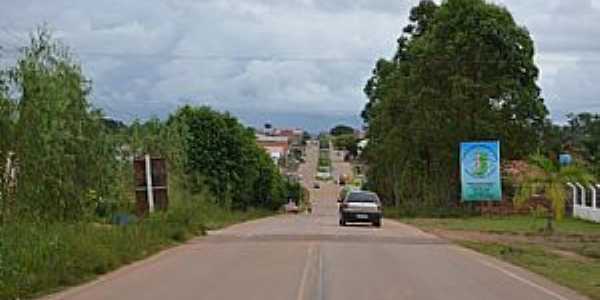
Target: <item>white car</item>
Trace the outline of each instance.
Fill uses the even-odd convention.
[[[352,191],[346,194],[346,198],[341,201],[339,209],[339,222],[340,226],[345,226],[347,222],[367,222],[371,223],[376,227],[381,227],[382,211],[381,202],[376,193],[365,191]]]

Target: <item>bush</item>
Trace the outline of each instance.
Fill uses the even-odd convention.
[[[251,209],[245,212],[233,212],[222,208],[205,200],[193,199],[193,201],[176,201],[168,212],[156,213],[149,217],[129,225],[119,226],[97,223],[12,223],[0,227],[0,299],[14,299],[26,297],[58,287],[80,283],[91,277],[111,271],[119,266],[145,257],[169,245],[186,240],[198,234],[204,234],[207,228],[214,229],[235,222],[268,215],[269,211]]]

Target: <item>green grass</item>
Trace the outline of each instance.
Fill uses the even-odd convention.
[[[593,299],[600,299],[600,261],[594,260],[583,262],[556,255],[548,252],[541,247],[526,245],[511,245],[495,244],[468,241],[460,242],[464,246],[475,250],[504,260],[516,265],[523,267],[579,292]]]
[[[330,154],[329,150],[320,150],[319,154],[318,163],[318,167],[327,167],[331,166],[331,163]]]
[[[208,229],[216,229],[230,224],[271,214],[273,212],[262,210],[251,210],[244,212],[226,210],[207,201],[180,201],[165,213],[157,213],[136,223],[124,226],[118,226],[100,223],[59,223],[47,224],[25,223],[6,224],[0,227],[0,299],[23,299],[54,291],[63,287],[78,284],[115,269],[120,266],[146,257],[160,250],[184,241],[192,237],[203,233]]]
[[[414,225],[425,230],[439,229],[449,231],[461,231],[489,233],[488,238],[483,240],[458,233],[460,237],[455,241],[464,246],[489,255],[494,256],[511,263],[525,268],[544,276],[558,283],[571,288],[594,299],[600,299],[600,224],[593,223],[571,218],[567,218],[554,224],[555,233],[548,235],[542,231],[546,224],[546,219],[529,216],[485,217],[479,216],[462,218],[397,218],[403,222]],[[557,252],[558,249],[567,253]],[[465,236],[471,240],[464,240]]]
[[[451,230],[463,230],[502,233],[533,234],[539,233],[545,226],[546,222],[545,218],[537,218],[530,216],[510,216],[508,217],[484,217],[450,218],[439,219],[427,218],[400,218],[401,221],[424,228],[437,228]],[[576,235],[596,235],[600,236],[600,224],[585,221],[571,218],[566,218],[561,221],[554,222],[554,229],[557,234]]]

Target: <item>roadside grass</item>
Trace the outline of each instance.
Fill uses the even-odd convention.
[[[567,258],[548,252],[542,247],[522,244],[516,245],[507,245],[496,243],[486,243],[470,241],[462,241],[459,244],[482,253],[493,256],[516,265],[523,267],[548,278],[556,282],[579,292],[593,299],[600,299],[600,261],[596,260],[592,261],[583,262]]]
[[[546,220],[543,218],[538,218],[530,216],[509,216],[505,217],[483,217],[449,218],[438,219],[430,218],[399,218],[400,221],[411,224],[423,228],[438,228],[450,230],[466,230],[497,233],[516,234],[540,234],[544,228]],[[555,234],[572,235],[592,235],[600,237],[600,224],[597,224],[573,218],[564,218],[566,219],[554,223]]]
[[[103,274],[124,265],[149,256],[164,248],[178,244],[198,235],[204,234],[205,230],[221,228],[228,225],[273,214],[273,212],[264,210],[232,211],[222,208],[204,199],[194,199],[198,201],[178,201],[168,212],[156,213],[133,224],[119,226],[102,223],[54,223],[50,224],[30,223],[21,223],[7,224],[0,227],[0,299],[20,299],[38,296],[93,279],[97,275]]]
[[[479,216],[460,218],[396,218],[403,222],[442,236],[468,248],[493,256],[522,267],[544,276],[558,283],[571,288],[593,299],[600,299],[600,224],[569,218],[554,223],[555,233],[549,235],[543,231],[546,219],[529,216],[518,216],[486,217]]]

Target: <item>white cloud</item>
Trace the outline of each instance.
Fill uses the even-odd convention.
[[[395,49],[395,41],[407,19],[409,10],[417,1],[379,0],[245,0],[186,0],[86,1],[0,0],[2,7],[0,14],[0,45],[22,43],[23,36],[38,24],[47,22],[55,29],[58,36],[71,46],[83,63],[85,72],[94,80],[94,102],[108,113],[123,118],[146,117],[152,114],[164,114],[184,102],[212,105],[219,109],[228,109],[240,114],[242,118],[257,123],[270,114],[307,116],[302,125],[309,125],[318,117],[351,119],[359,113],[365,101],[362,88],[377,58],[391,56]],[[536,59],[541,69],[541,85],[553,115],[558,118],[566,112],[585,109],[600,111],[596,103],[600,88],[594,81],[600,74],[600,0],[494,0],[508,7],[519,24],[525,25],[532,33],[538,52]]]

